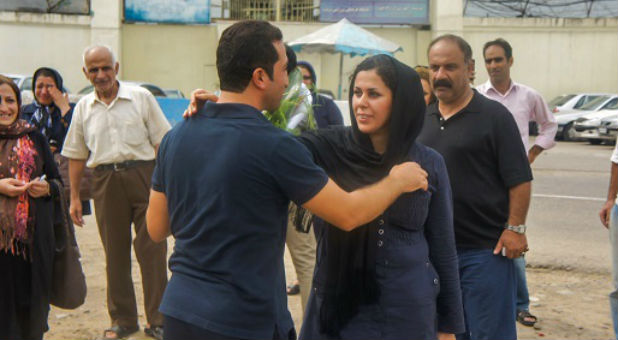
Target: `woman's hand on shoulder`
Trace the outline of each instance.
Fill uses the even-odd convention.
[[[218,97],[215,93],[208,91],[204,89],[197,89],[192,92],[190,98],[190,103],[188,107],[183,114],[183,118],[188,118],[194,116],[204,105],[208,101],[218,102]]]
[[[22,194],[28,189],[29,185],[20,180],[13,178],[4,178],[0,180],[0,193],[6,196],[13,197],[18,196]]]
[[[50,187],[49,183],[45,180],[41,181],[39,177],[37,177],[29,182],[27,185],[28,186],[27,190],[30,196],[34,198],[37,198],[50,195]]]

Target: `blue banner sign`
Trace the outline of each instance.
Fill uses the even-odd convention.
[[[375,1],[357,0],[321,0],[320,9],[320,21],[325,22],[336,22],[345,18],[356,24],[410,24],[425,25],[429,24],[429,0],[401,0],[397,1],[379,0]]]
[[[210,22],[210,0],[124,0],[124,19],[128,22],[176,23],[185,24],[206,24]]]

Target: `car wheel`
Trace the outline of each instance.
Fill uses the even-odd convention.
[[[602,140],[600,139],[590,139],[588,140],[591,145],[598,145],[602,143]]]
[[[574,133],[573,124],[572,122],[564,126],[562,134],[562,140],[565,141],[573,141],[575,138]]]

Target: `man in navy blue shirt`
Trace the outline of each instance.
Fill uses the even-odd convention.
[[[309,152],[291,134],[276,128],[266,120],[260,111],[277,109],[288,82],[286,68],[287,60],[280,30],[265,21],[241,21],[227,28],[222,34],[217,51],[217,65],[222,93],[217,103],[208,103],[192,118],[179,123],[164,138],[159,149],[147,216],[148,230],[153,241],[164,241],[171,231],[175,238],[174,252],[169,262],[172,273],[160,309],[164,315],[165,339],[227,339],[232,338],[255,339],[295,339],[295,333],[287,304],[283,258],[288,205],[290,200],[347,231],[377,218],[401,193],[427,188],[426,173],[415,163],[408,162],[393,167],[389,175],[376,184],[348,193],[338,187],[313,161]]]

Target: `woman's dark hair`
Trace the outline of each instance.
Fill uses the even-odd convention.
[[[414,67],[414,69],[418,74],[421,79],[426,81],[431,86],[430,76],[429,69],[427,66],[418,65]],[[437,101],[437,99],[433,91],[430,91],[430,103],[428,104],[431,104]]]
[[[19,117],[21,113],[21,95],[20,91],[18,87],[13,81],[13,80],[9,78],[2,75],[0,75],[0,85],[6,84],[10,86],[12,89],[15,95],[17,100],[18,112],[17,117]]]
[[[379,55],[372,56],[364,60],[359,64],[356,67],[350,78],[350,101],[352,97],[355,79],[358,73],[362,71],[375,70],[385,84],[391,91],[393,94],[396,92],[397,80],[396,68],[390,58],[386,55],[381,54]]]
[[[273,43],[282,40],[282,34],[280,30],[266,21],[247,20],[236,23],[224,30],[218,44],[216,54],[217,58],[216,62],[221,90],[239,93],[245,90],[256,68],[262,68],[272,80],[273,76],[273,68],[278,59],[278,55]]]

